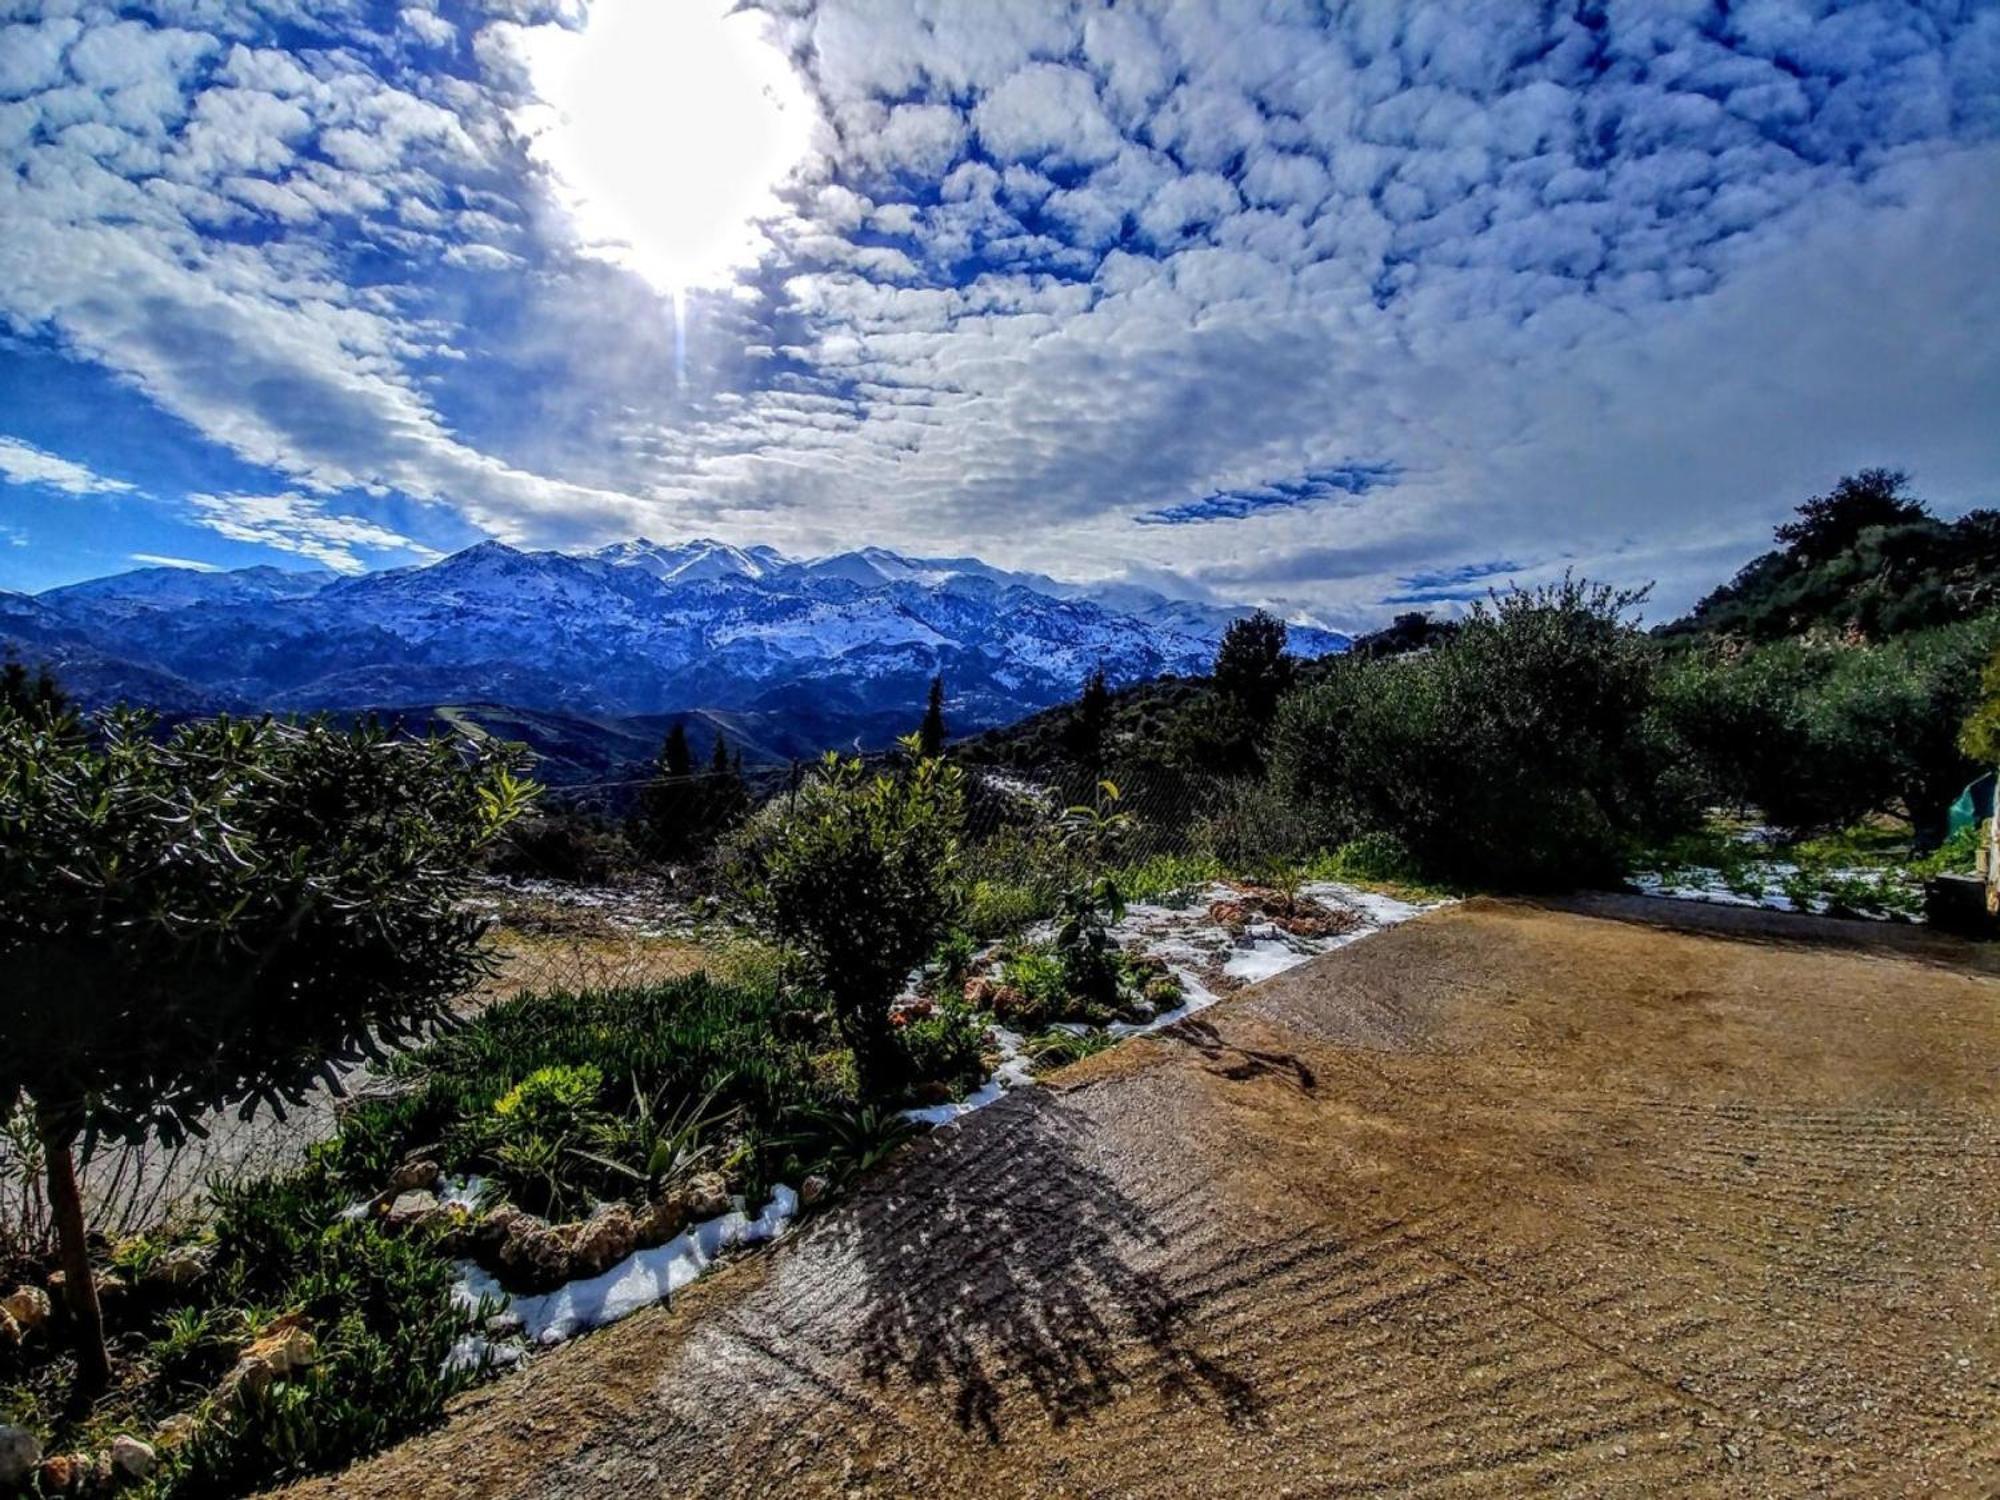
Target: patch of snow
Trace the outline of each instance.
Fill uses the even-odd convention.
[[[1313,954],[1309,951],[1302,951],[1282,939],[1262,938],[1251,941],[1247,946],[1236,949],[1224,966],[1225,974],[1249,984],[1272,978],[1303,962]]]
[[[520,1359],[530,1346],[549,1346],[623,1318],[672,1296],[710,1270],[725,1251],[776,1239],[798,1213],[797,1192],[782,1184],[774,1186],[771,1199],[754,1219],[738,1209],[695,1225],[662,1246],[639,1250],[597,1276],[572,1281],[544,1294],[509,1296],[495,1278],[471,1260],[458,1262],[460,1278],[453,1288],[454,1301],[473,1312],[483,1305],[502,1305],[521,1324],[518,1334],[502,1340],[472,1333],[460,1339],[447,1358],[447,1369],[471,1366],[484,1357],[504,1366]]]
[[[1020,1035],[1006,1028],[995,1026],[991,1030],[1002,1060],[995,1071],[979,1088],[960,1100],[902,1110],[903,1117],[919,1124],[941,1126],[995,1102],[1012,1088],[1035,1082],[1030,1063],[1022,1051],[1024,1040]]]
[[[1413,903],[1339,882],[1315,882],[1302,887],[1301,893],[1329,906],[1351,908],[1363,919],[1354,929],[1325,939],[1293,938],[1266,923],[1252,929],[1249,944],[1239,947],[1234,934],[1208,916],[1211,904],[1238,895],[1236,887],[1219,881],[1206,886],[1185,906],[1133,902],[1110,933],[1122,946],[1166,961],[1182,986],[1183,1003],[1145,1023],[1113,1022],[1102,1029],[1118,1039],[1160,1030],[1215,1004],[1222,998],[1203,983],[1195,970],[1229,950],[1223,973],[1250,983],[1270,978],[1308,960],[1450,902]],[[935,1126],[947,1124],[999,1100],[1011,1088],[1035,1083],[1034,1073],[1022,1053],[1023,1037],[995,1026],[1002,1062],[993,1075],[964,1100],[901,1111],[906,1119]],[[1054,926],[1045,922],[1023,934],[1026,942],[1046,941]],[[1065,1026],[1081,1034],[1092,1028]]]
[[[461,1206],[471,1212],[479,1212],[482,1207],[482,1200],[490,1188],[490,1181],[475,1174],[461,1178],[445,1178],[443,1190],[438,1195],[441,1207]]]
[[[1802,908],[1784,889],[1785,883],[1799,875],[1799,866],[1788,861],[1757,861],[1744,870],[1747,877],[1734,886],[1718,869],[1700,866],[1677,867],[1670,872],[1642,871],[1628,875],[1628,884],[1644,896],[1786,912],[1824,913],[1832,904],[1823,899],[1809,902]],[[1864,868],[1830,870],[1826,878],[1832,881],[1872,883],[1880,887],[1888,884],[1883,871]],[[1885,920],[1922,923],[1925,919],[1921,912],[1904,913],[1883,909],[1851,913],[1862,920]]]

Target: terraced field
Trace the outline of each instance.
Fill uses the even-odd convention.
[[[1484,900],[1433,914],[1329,955],[1157,1036],[1105,1053],[938,1136],[785,1246],[472,1395],[444,1429],[316,1489],[329,1495],[964,1494],[1053,1495],[1996,1494],[2000,1478],[2000,955],[1912,931],[1606,898],[1570,910]]]

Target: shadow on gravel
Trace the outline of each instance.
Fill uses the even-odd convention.
[[[996,1445],[1003,1438],[1003,1407],[1019,1391],[1029,1393],[1056,1427],[1153,1384],[1160,1399],[1216,1403],[1232,1423],[1254,1422],[1261,1406],[1250,1383],[1199,1352],[1188,1305],[1154,1271],[1137,1268],[1133,1259],[1166,1243],[1147,1210],[1088,1160],[1089,1118],[1035,1089],[996,1105],[984,1128],[940,1133],[897,1179],[894,1210],[874,1216],[852,1247],[866,1279],[867,1310],[860,1330],[862,1374],[878,1385],[897,1377],[950,1392],[956,1424]]]

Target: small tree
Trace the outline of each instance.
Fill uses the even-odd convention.
[[[1828,494],[1812,497],[1797,508],[1797,519],[1777,526],[1774,537],[1797,557],[1810,562],[1823,561],[1852,547],[1869,528],[1910,524],[1925,519],[1929,513],[1923,503],[1908,495],[1908,475],[1901,471],[1873,467],[1842,478]]]
[[[9,658],[0,669],[0,706],[26,717],[59,717],[69,710],[69,701],[46,665],[40,666],[32,676],[20,660]]]
[[[1094,772],[1102,770],[1105,757],[1105,744],[1111,713],[1111,698],[1104,670],[1100,666],[1087,678],[1064,732],[1064,748],[1073,760]]]
[[[1116,809],[1122,793],[1113,781],[1099,781],[1093,803],[1069,806],[1057,821],[1058,834],[1066,850],[1081,866],[1081,878],[1058,894],[1054,948],[1063,965],[1065,984],[1072,995],[1105,1005],[1115,1001],[1118,979],[1117,946],[1110,929],[1126,916],[1126,902],[1111,865],[1131,825],[1131,815]]]
[[[707,775],[703,786],[704,802],[700,823],[704,848],[738,825],[749,809],[750,794],[743,776],[740,752],[732,757],[724,737],[718,732],[715,739]]]
[[[918,733],[920,756],[929,759],[935,759],[942,755],[946,737],[946,729],[943,711],[944,699],[941,676],[934,676],[930,684],[926,711]]]
[[[1242,711],[1259,730],[1270,722],[1279,700],[1292,685],[1295,663],[1285,652],[1289,633],[1284,622],[1260,610],[1246,618],[1233,621],[1225,632],[1214,663],[1213,678],[1215,691]]]
[[[961,908],[960,848],[964,811],[963,772],[935,758],[922,756],[917,735],[902,741],[914,763],[897,773],[867,773],[859,760],[828,755],[790,801],[773,804],[771,814],[745,843],[742,879],[752,913],[772,935],[798,953],[810,982],[825,996],[853,1056],[863,1093],[876,1100],[896,1096],[907,1074],[890,1024],[889,1009],[907,976],[926,958],[957,919]]]
[[[684,724],[677,721],[670,727],[655,758],[653,776],[641,792],[630,835],[635,846],[649,859],[671,861],[683,857],[693,845],[694,805],[699,795],[693,785],[693,764]]]
[[[404,1044],[447,1016],[449,1003],[483,971],[482,922],[461,903],[473,855],[524,807],[533,792],[493,756],[468,761],[449,742],[394,739],[378,727],[216,720],[186,725],[159,741],[142,714],[107,715],[94,742],[71,717],[28,716],[0,707],[0,1014],[0,1108],[29,1099],[44,1153],[83,1385],[101,1388],[109,1374],[74,1165],[101,1137],[177,1144],[220,1107],[297,1102],[332,1063]]]

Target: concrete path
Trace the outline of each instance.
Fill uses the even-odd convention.
[[[1429,916],[1313,962],[1157,1037],[1121,1047],[923,1142],[858,1196],[774,1250],[465,1398],[446,1426],[308,1492],[363,1496],[1663,1494],[1992,1494],[2000,1491],[2000,952],[1877,927],[1604,897],[1569,909],[1481,900]]]

